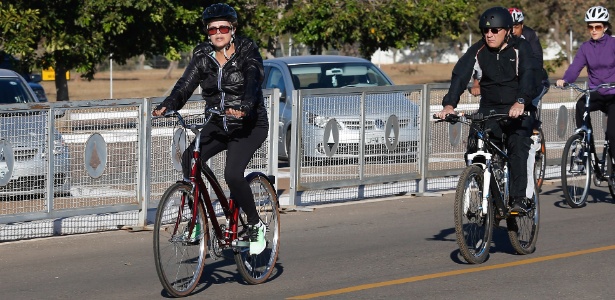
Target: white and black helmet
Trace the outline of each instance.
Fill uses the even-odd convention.
[[[524,17],[523,13],[520,9],[516,8],[512,7],[514,8],[509,8],[509,11],[513,19],[513,24],[518,24],[523,23],[524,19]]]
[[[608,11],[605,7],[599,6],[595,6],[593,7],[592,7],[586,12],[585,17],[585,22],[608,22],[609,20],[609,15]]]

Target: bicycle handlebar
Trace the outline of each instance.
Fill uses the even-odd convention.
[[[224,115],[224,112],[216,107],[206,108],[205,113],[206,117],[204,122],[200,124],[187,124],[182,116],[179,111],[171,110],[167,110],[162,116],[158,117],[153,117],[153,119],[161,118],[165,118],[176,117],[179,123],[183,128],[190,129],[200,129],[206,126],[214,115]]]
[[[454,114],[448,114],[443,120],[433,115],[433,118],[437,120],[436,122],[444,122],[455,123],[459,122],[463,123],[476,122],[483,122],[490,119],[504,119],[508,118],[512,119],[508,114],[500,113],[485,114],[481,113],[475,113],[471,114],[462,114],[458,115]],[[529,116],[529,112],[525,112],[518,118],[524,118]]]
[[[611,88],[615,88],[615,82],[610,82],[612,83],[604,83],[592,88],[585,89],[581,87],[574,83],[564,83],[564,86],[560,88],[564,89],[568,88],[576,90],[582,93],[587,94],[598,90],[602,88],[606,88],[607,89]]]

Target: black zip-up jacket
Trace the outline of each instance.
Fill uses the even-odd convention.
[[[481,99],[480,103],[481,111],[488,111],[492,109],[499,113],[506,113],[519,97],[525,100],[526,111],[531,104],[532,97],[536,89],[534,77],[540,68],[532,56],[532,49],[528,42],[524,39],[512,36],[508,38],[507,46],[503,49],[490,49],[486,44],[483,39],[471,46],[456,64],[452,72],[451,83],[448,93],[443,97],[442,106],[450,105],[455,108],[460,100],[460,96],[466,89],[474,70],[475,64],[477,61],[483,73],[480,82]]]
[[[200,83],[202,90],[202,96],[208,107],[212,107],[242,109],[247,112],[250,117],[256,116],[258,111],[259,118],[264,110],[263,96],[261,86],[264,75],[263,61],[255,41],[237,36],[234,41],[235,47],[234,53],[222,68],[211,54],[214,50],[209,42],[202,43],[194,49],[192,58],[186,68],[184,73],[175,85],[171,93],[157,108],[166,107],[171,110],[177,110],[182,108]]]

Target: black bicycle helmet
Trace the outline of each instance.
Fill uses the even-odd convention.
[[[238,17],[235,9],[228,5],[223,3],[217,3],[211,5],[205,9],[202,15],[202,20],[205,25],[209,24],[213,20],[224,20],[228,21],[232,23],[237,22]]]
[[[481,29],[486,28],[504,28],[508,29],[513,27],[513,19],[510,13],[507,8],[501,7],[493,7],[486,10],[481,16],[479,22],[479,26]]]

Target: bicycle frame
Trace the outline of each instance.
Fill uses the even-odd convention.
[[[602,160],[600,160],[597,153],[595,145],[595,141],[593,133],[593,128],[590,119],[590,113],[589,108],[591,93],[592,92],[604,87],[612,87],[613,84],[602,84],[592,89],[583,89],[575,84],[567,84],[567,86],[579,91],[585,95],[585,102],[582,122],[582,126],[576,132],[582,134],[584,142],[589,146],[589,153],[583,153],[583,156],[591,155],[592,159],[590,160],[594,175],[601,181],[605,181],[609,179],[604,175],[600,166],[600,161],[604,162],[606,159],[606,154],[609,150],[610,146],[608,139],[605,137],[605,141]]]
[[[460,122],[474,128],[476,132],[477,144],[477,152],[467,154],[466,165],[478,165],[483,171],[483,184],[482,207],[481,213],[485,216],[488,212],[489,199],[493,196],[498,199],[493,201],[500,215],[505,218],[510,214],[509,208],[506,202],[509,197],[509,185],[508,177],[505,177],[504,186],[500,187],[498,183],[492,185],[492,178],[495,179],[493,172],[493,159],[494,155],[498,155],[503,161],[503,171],[508,173],[508,166],[507,168],[508,158],[507,153],[501,149],[490,140],[487,130],[484,129],[484,122],[491,118],[503,118],[509,116],[506,114],[496,114],[490,115],[485,118],[481,115],[477,117],[471,114],[468,118],[454,115],[450,115],[441,121],[454,122]],[[475,159],[477,158],[483,158],[485,163]]]
[[[467,155],[467,164],[470,165],[472,164],[480,166],[483,171],[483,186],[482,213],[483,215],[487,214],[489,202],[492,195],[497,196],[500,201],[493,201],[499,211],[500,215],[504,216],[508,215],[508,208],[505,203],[505,199],[508,199],[508,180],[505,180],[505,185],[502,190],[497,184],[492,190],[491,181],[493,173],[492,157],[495,155],[492,152],[498,153],[504,161],[504,169],[507,173],[507,164],[508,158],[507,154],[493,143],[489,138],[487,133],[483,130],[481,126],[473,124],[468,124],[478,130],[476,131],[478,151]],[[485,164],[473,160],[478,157],[482,157],[485,161]]]
[[[198,126],[192,125],[186,127],[184,121],[178,114],[178,118],[184,128],[188,127],[195,135],[195,146],[191,163],[190,183],[192,187],[192,192],[195,200],[201,201],[204,205],[213,229],[215,233],[220,247],[225,248],[231,246],[240,246],[244,247],[249,246],[249,241],[238,241],[238,222],[241,221],[243,226],[243,220],[239,218],[239,209],[231,198],[227,198],[223,191],[214,174],[207,166],[201,169],[200,146],[200,129],[204,127],[211,119],[216,112],[214,111],[203,124]],[[202,174],[203,172],[206,178],[217,197],[226,220],[226,224],[224,232],[217,218],[210,195],[203,179]],[[193,212],[188,233],[191,236],[196,225],[198,202],[194,201],[192,210]],[[181,211],[178,215],[178,222],[181,217]],[[182,197],[182,204],[184,204],[185,197]]]

